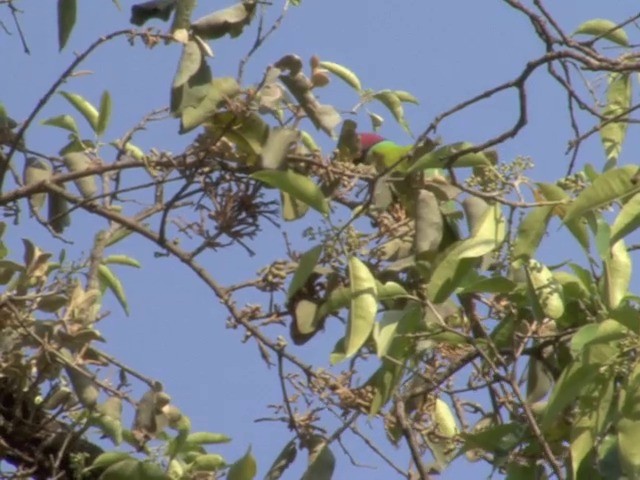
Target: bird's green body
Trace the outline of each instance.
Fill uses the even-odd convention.
[[[384,140],[372,146],[367,152],[365,162],[374,165],[379,172],[392,170],[399,173],[406,173],[411,162],[408,154],[412,149],[412,145],[404,146],[399,145],[394,142],[388,140]]]

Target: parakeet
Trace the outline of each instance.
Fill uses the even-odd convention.
[[[410,159],[408,155],[411,151],[414,145],[402,146],[397,144],[375,133],[359,133],[358,135],[360,142],[361,152],[361,156],[360,160],[364,163],[374,165],[379,172],[390,170],[400,173],[405,173],[410,165]]]

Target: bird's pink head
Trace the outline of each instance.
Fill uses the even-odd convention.
[[[361,152],[364,154],[372,147],[377,144],[385,140],[385,138],[375,133],[359,133],[358,136],[360,143]]]

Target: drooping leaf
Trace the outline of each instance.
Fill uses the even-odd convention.
[[[611,235],[610,241],[613,244],[635,230],[640,226],[640,193],[637,193],[624,204],[611,227],[610,235]]]
[[[280,190],[289,194],[296,199],[303,202],[324,215],[328,215],[329,211],[329,204],[327,200],[323,195],[320,187],[313,182],[310,178],[297,173],[291,170],[282,171],[268,170],[262,170],[251,175],[252,177]]]
[[[610,256],[605,262],[604,276],[605,294],[605,302],[610,309],[615,309],[627,294],[631,280],[632,274],[632,261],[626,246],[623,240],[619,240],[611,246]]]
[[[317,264],[323,249],[323,245],[321,244],[306,252],[301,256],[296,270],[291,281],[287,294],[288,299],[293,297],[298,290],[304,286]]]
[[[567,210],[563,220],[565,223],[578,218],[586,213],[595,209],[603,207],[615,200],[621,199],[640,190],[640,182],[635,178],[640,171],[640,167],[633,165],[626,165],[619,168],[609,170],[596,178],[592,184],[584,189],[570,205]]]
[[[323,327],[325,318],[326,317],[318,315],[318,305],[314,301],[303,298],[294,302],[293,311],[293,317],[290,326],[290,334],[293,341],[296,345],[303,345],[308,341]]]
[[[193,62],[193,54],[198,46],[189,42],[183,48],[183,52],[174,81],[180,85],[171,87],[170,109],[172,116],[179,116],[187,107],[196,108],[208,94],[211,87],[212,77],[211,71],[207,63],[202,58],[198,65],[198,69],[192,74],[192,69],[197,62]]]
[[[514,259],[524,258],[526,259],[532,257],[539,245],[546,231],[553,210],[553,206],[543,206],[533,208],[525,217],[518,227],[517,236],[515,240],[512,255]]]
[[[285,221],[291,221],[296,220],[303,217],[310,208],[307,204],[302,202],[285,192],[281,190],[281,206],[282,216]]]
[[[389,90],[382,90],[373,94],[373,98],[380,102],[390,111],[397,122],[407,133],[412,134],[404,114],[404,108],[401,101],[396,92]]]
[[[240,92],[240,88],[236,80],[231,77],[219,77],[212,80],[208,86],[206,94],[196,106],[192,107],[187,106],[182,110],[181,117],[181,123],[180,134],[186,133],[200,125],[212,116],[220,107],[223,102],[232,98]]]
[[[192,23],[191,27],[194,33],[203,38],[208,39],[214,39],[219,38],[227,34],[231,37],[236,37],[240,35],[244,27],[249,24],[253,16],[256,5],[256,0],[245,0],[232,6],[215,12],[199,19]]]
[[[279,168],[289,151],[291,146],[295,143],[298,138],[298,133],[295,129],[278,127],[271,130],[262,151],[262,168],[270,170],[274,170]]]
[[[564,300],[562,297],[562,288],[553,276],[550,270],[544,265],[533,259],[529,259],[526,268],[527,277],[535,312],[537,311],[540,317],[546,317],[556,319],[560,318],[564,313]]]
[[[59,50],[61,51],[66,44],[75,25],[77,13],[77,0],[58,0],[57,6],[58,26],[58,36]]]
[[[349,288],[352,296],[345,340],[345,353],[348,358],[357,353],[367,340],[373,328],[377,311],[377,295],[375,279],[367,266],[356,257],[349,258],[349,277],[350,283]]]
[[[227,480],[252,480],[255,476],[257,472],[257,466],[256,461],[251,452],[251,448],[249,448],[245,455],[237,461],[231,465],[227,474]]]
[[[182,86],[194,76],[202,67],[203,57],[202,52],[197,42],[192,40],[184,44],[182,54],[178,64],[178,67],[172,83],[172,88],[178,88]]]
[[[475,146],[468,142],[458,142],[452,144],[443,146],[429,152],[415,160],[409,169],[409,173],[432,168],[441,168],[449,166],[448,159],[452,158],[457,153]],[[475,153],[467,153],[457,158],[450,166],[456,168],[487,166],[493,165],[495,162],[492,156],[486,152],[479,152]]]
[[[164,21],[168,20],[178,0],[151,0],[143,3],[136,4],[131,7],[131,12],[130,23],[141,27],[146,21],[152,18],[158,18]]]
[[[629,46],[629,42],[628,37],[623,28],[615,28],[618,26],[615,22],[605,19],[591,19],[581,24],[576,30],[573,35],[581,34],[604,38],[608,40],[624,47]]]
[[[87,100],[78,94],[62,91],[60,93],[88,122],[94,132],[98,131],[97,130],[99,114],[98,110]]]
[[[301,480],[330,480],[332,479],[335,466],[335,458],[332,452],[327,445],[325,441],[319,438],[309,452],[309,465],[302,477]]]
[[[278,456],[274,461],[264,478],[264,480],[279,480],[284,472],[294,461],[297,455],[296,439],[291,439],[284,447]]]
[[[586,219],[582,216],[578,216],[573,219],[565,222],[567,227],[585,251],[589,251],[590,242]],[[568,194],[558,186],[554,184],[541,183],[536,184],[540,191],[548,201],[569,202],[570,199]],[[553,213],[564,219],[568,207],[562,203],[553,207]]]
[[[188,31],[191,21],[191,15],[196,5],[197,0],[181,0],[177,2],[176,9],[170,31],[175,34],[178,30]]]
[[[415,253],[419,258],[421,254],[426,254],[436,251],[442,240],[444,228],[444,223],[442,214],[440,210],[438,202],[434,194],[426,190],[419,190],[418,197],[416,202],[415,233]]]
[[[627,478],[637,479],[640,475],[640,450],[637,445],[640,445],[640,420],[631,418],[623,417],[616,424],[619,454],[623,470]]]
[[[110,94],[106,89],[101,96],[100,105],[99,115],[97,121],[96,129],[96,133],[98,136],[102,136],[106,130],[108,126],[110,120],[112,107]]]
[[[101,264],[98,268],[98,277],[101,283],[112,292],[122,307],[126,315],[129,316],[129,309],[124,288],[120,280],[107,265]]]
[[[628,125],[628,114],[625,114],[631,106],[632,96],[631,72],[625,72],[621,73],[615,72],[609,75],[609,84],[607,92],[607,102],[601,115],[604,117],[603,123],[600,128],[600,134],[607,160],[611,162],[616,162],[619,156],[626,133]],[[613,118],[617,118],[616,121],[606,121]]]
[[[70,380],[74,392],[84,407],[91,409],[95,407],[97,403],[99,395],[99,391],[95,384],[91,378],[91,374],[85,369],[82,367],[65,366],[65,370]]]
[[[69,226],[71,221],[69,213],[68,201],[63,196],[52,192],[48,194],[48,221],[52,229],[57,233],[62,233],[65,228]],[[61,185],[61,188],[66,189],[65,185]]]

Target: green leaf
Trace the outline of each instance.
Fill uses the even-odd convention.
[[[312,273],[317,264],[323,249],[323,245],[321,244],[304,253],[300,258],[298,263],[298,267],[295,272],[292,279],[288,291],[287,296],[290,300],[299,289],[303,287]]]
[[[634,195],[623,205],[612,226],[610,234],[611,235],[610,242],[613,244],[635,230],[640,226],[640,192]]]
[[[116,463],[120,462],[124,460],[135,460],[128,453],[120,452],[112,451],[114,452],[106,452],[101,454],[92,462],[91,466],[85,469],[85,472],[96,469],[102,470]]]
[[[409,92],[400,90],[394,90],[393,92],[400,101],[404,103],[411,103],[417,105],[419,105],[419,101],[414,95]]]
[[[207,445],[214,444],[227,443],[231,441],[231,438],[226,435],[218,433],[208,432],[195,432],[190,434],[186,438],[186,442],[189,443],[199,445]]]
[[[407,313],[403,310],[389,310],[384,312],[383,316],[379,322],[375,323],[372,334],[373,339],[376,345],[376,352],[379,358],[384,357],[387,353],[392,342],[396,336],[399,324]]]
[[[439,257],[431,275],[428,294],[432,301],[436,303],[442,303],[450,296],[453,291],[461,286],[461,281],[473,267],[476,259],[492,251],[500,245],[505,237],[505,221],[499,206],[495,205],[487,209],[477,227],[475,234],[470,238],[456,242],[444,251]]]
[[[327,70],[342,80],[353,88],[359,92],[362,90],[361,82],[354,72],[347,68],[342,65],[335,63],[327,61],[320,61],[318,66]]]
[[[281,191],[281,206],[282,216],[285,221],[291,221],[296,220],[303,217],[309,209],[309,206],[305,203],[301,202],[294,198],[290,195],[285,192]]]
[[[77,7],[76,0],[58,0],[57,6],[58,26],[58,34],[59,50],[61,51],[66,44],[75,25],[77,13]]]
[[[71,116],[66,114],[53,117],[49,118],[41,122],[42,125],[56,126],[56,127],[64,129],[73,133],[78,136],[79,136],[78,128],[74,118]]]
[[[411,135],[410,129],[404,115],[404,108],[400,99],[394,91],[388,90],[382,90],[373,94],[373,98],[379,101],[390,111],[397,122],[405,131]]]
[[[197,0],[181,0],[177,2],[177,3],[172,25],[170,31],[173,33],[181,29],[188,30],[190,26],[191,21],[191,15],[196,5]]]
[[[553,211],[553,207],[549,206],[534,207],[525,217],[518,227],[518,232],[514,243],[512,255],[513,259],[526,259],[531,258],[537,249],[546,231],[548,223],[551,217]]]
[[[61,91],[60,93],[88,122],[94,132],[97,132],[99,113],[93,105],[83,97],[78,94]]]
[[[640,420],[623,417],[616,424],[619,454],[623,469],[628,479],[636,479],[640,477],[640,448],[637,447],[640,445]]]
[[[574,362],[563,371],[552,391],[546,408],[542,422],[543,429],[546,430],[556,422],[564,409],[578,397],[584,388],[591,384],[598,374],[600,366],[593,364],[583,364],[580,362]]]
[[[146,2],[134,5],[131,8],[131,12],[130,23],[139,26],[143,25],[148,20],[152,18],[158,18],[166,22],[170,18],[172,10],[173,10],[178,0],[151,0]]]
[[[516,286],[516,283],[504,277],[497,276],[499,277],[479,277],[475,278],[467,284],[464,285],[460,291],[460,293],[508,293],[514,290]]]
[[[279,168],[286,157],[291,147],[297,140],[299,135],[296,130],[289,128],[278,127],[271,130],[262,151],[262,168],[270,170],[274,170]]]
[[[415,254],[419,256],[426,253],[433,252],[437,250],[443,238],[444,226],[443,218],[436,196],[428,190],[420,189],[416,203],[415,226],[415,236],[414,240],[415,248]]]
[[[612,122],[604,123],[600,128],[600,134],[607,160],[615,162],[619,157],[621,149],[626,133],[628,125],[628,111],[631,105],[632,95],[631,72],[622,73],[614,72],[609,75],[609,84],[607,92],[607,102],[602,112],[605,121],[609,119],[621,116],[618,120]]]
[[[349,272],[351,299],[350,312],[345,339],[345,353],[348,358],[357,353],[367,340],[373,328],[377,311],[377,300],[376,283],[375,279],[367,266],[356,257],[349,258]]]
[[[182,54],[179,61],[177,70],[172,83],[172,88],[177,88],[182,86],[194,76],[202,67],[204,60],[201,49],[196,41],[191,40],[184,44],[183,47]]]
[[[538,311],[539,321],[544,317],[555,319],[560,318],[564,313],[564,300],[562,297],[562,289],[560,285],[556,280],[550,270],[544,265],[533,259],[529,259],[526,268],[527,278],[530,291],[534,305],[534,311]]]
[[[294,461],[297,455],[296,439],[294,438],[286,444],[273,463],[264,478],[264,480],[279,480],[284,472]]]
[[[223,467],[227,464],[224,459],[221,455],[217,454],[203,454],[196,457],[191,466],[190,470],[195,472],[202,471],[206,471],[213,472]]]
[[[311,461],[301,480],[330,480],[332,479],[335,466],[335,458],[332,452],[323,440],[318,447],[310,452]]]
[[[617,24],[611,20],[603,19],[592,19],[581,24],[576,30],[573,35],[581,34],[604,38],[612,42],[625,47],[629,46],[629,41],[626,32],[621,28],[616,28]]]
[[[621,199],[640,190],[640,186],[636,177],[640,171],[640,167],[633,165],[628,165],[615,169],[609,170],[596,178],[590,186],[586,187],[570,205],[563,220],[565,223],[578,218],[586,213],[598,208],[606,206],[613,201]]]
[[[227,480],[252,480],[255,476],[257,472],[257,466],[256,461],[251,452],[251,448],[249,448],[246,454],[240,459],[231,465],[227,474]]]
[[[110,120],[112,107],[110,94],[106,89],[101,96],[99,114],[97,121],[96,130],[95,128],[97,136],[102,136],[106,130],[108,126]]]
[[[477,432],[469,433],[464,432],[459,435],[465,441],[461,451],[467,451],[473,449],[479,449],[498,454],[505,454],[510,452],[521,442],[526,430],[526,426],[520,423],[506,423],[495,425]]]
[[[298,200],[308,205],[324,215],[328,215],[329,211],[329,204],[327,200],[323,195],[320,187],[313,182],[309,177],[296,173],[290,170],[283,171],[267,170],[262,170],[251,175],[251,177],[261,181],[286,193]]]
[[[631,280],[632,274],[632,261],[628,251],[623,240],[618,240],[611,248],[610,256],[605,262],[604,278],[605,292],[605,302],[610,309],[615,309],[627,294]]]
[[[180,133],[183,134],[188,132],[200,125],[211,117],[219,109],[220,105],[240,92],[240,87],[234,78],[230,77],[219,77],[214,79],[207,85],[206,94],[194,107],[186,106],[181,113],[181,124]],[[189,86],[187,81],[185,88]]]
[[[70,380],[73,390],[81,404],[88,409],[93,409],[97,404],[99,395],[99,391],[92,379],[89,371],[82,367],[73,367],[68,365],[64,368]]]
[[[129,309],[124,288],[117,276],[113,273],[109,267],[101,263],[98,268],[98,277],[101,283],[113,293],[128,317],[129,314]]]
[[[575,219],[565,222],[567,227],[585,251],[589,251],[590,242],[586,219],[578,215]],[[558,186],[554,184],[540,183],[536,184],[544,196],[549,201],[565,201],[568,203],[570,199],[568,194]],[[565,218],[567,206],[563,204],[554,206],[553,213],[557,215],[562,219]]]
[[[116,264],[134,267],[137,268],[141,268],[141,265],[139,261],[133,258],[123,254],[114,254],[103,258],[102,261],[103,264]]]
[[[416,160],[410,167],[408,173],[433,168],[442,168],[448,166],[447,160],[457,153],[475,146],[468,142],[458,142],[452,144],[440,147],[427,153]],[[476,153],[467,153],[457,158],[450,166],[454,168],[458,168],[482,166],[489,166],[495,163],[491,155],[485,152],[478,152]]]
[[[232,38],[239,36],[242,32],[244,27],[250,23],[254,13],[257,1],[253,0],[246,0],[230,7],[220,10],[214,12],[193,22],[191,26],[194,33],[203,38],[208,39],[214,39],[219,38],[227,34]]]

